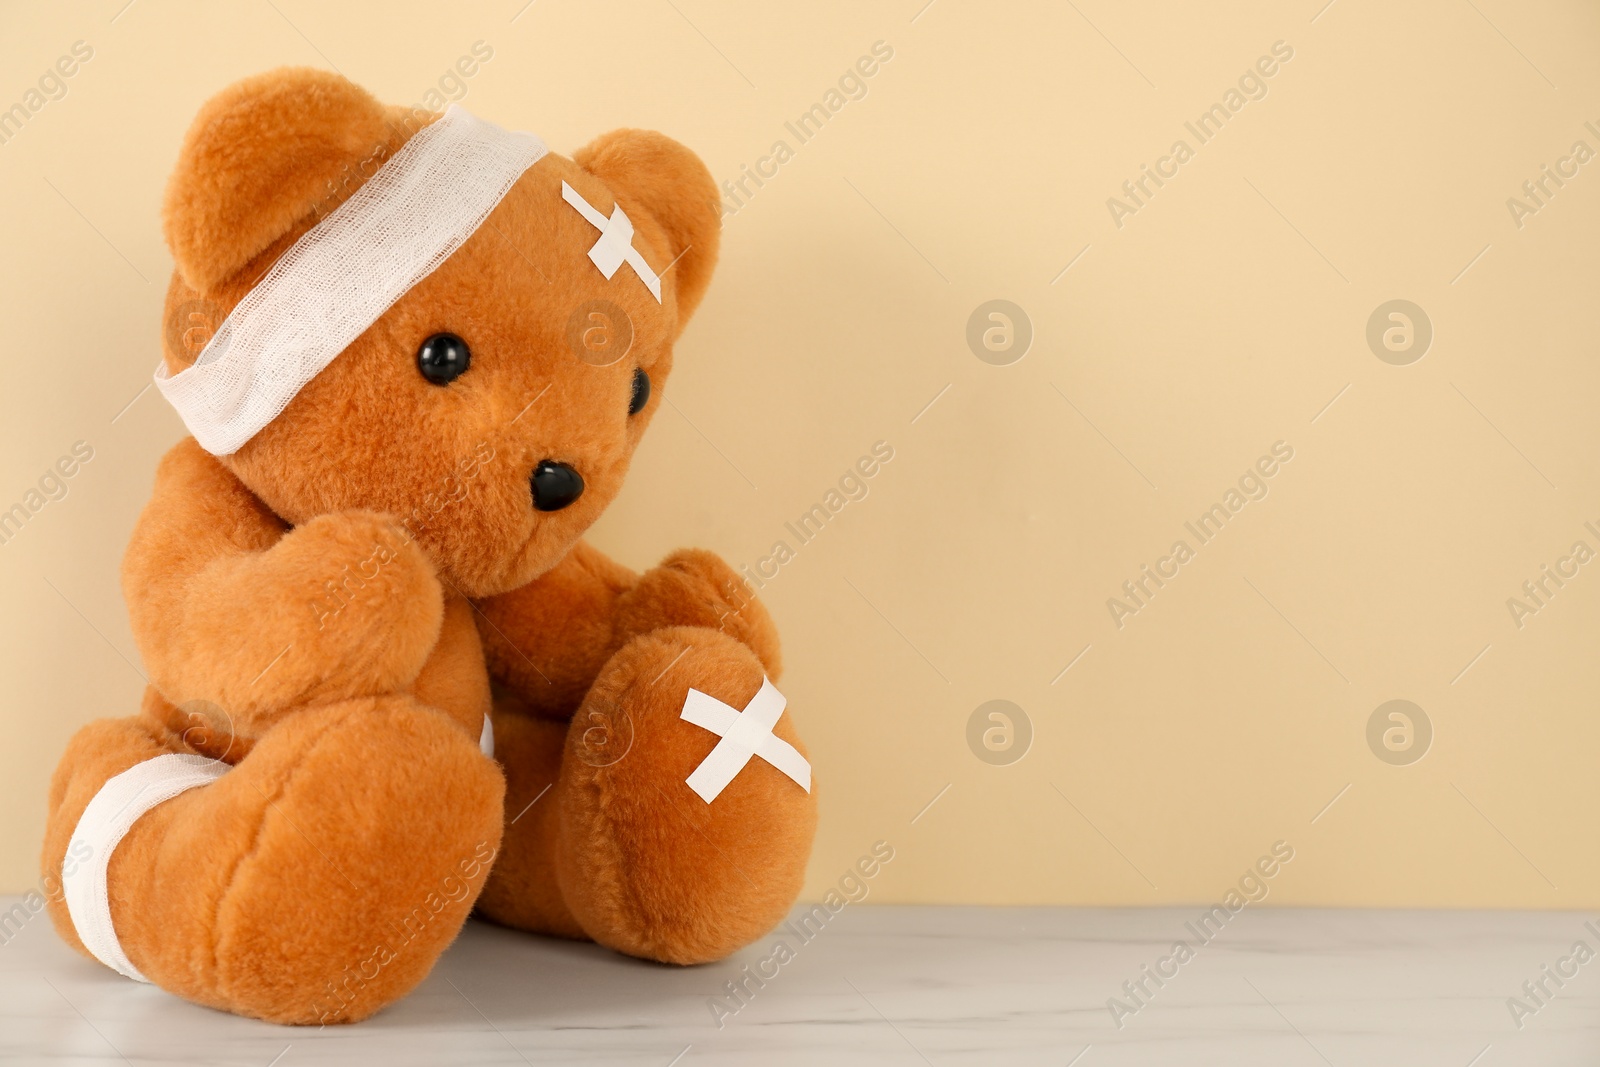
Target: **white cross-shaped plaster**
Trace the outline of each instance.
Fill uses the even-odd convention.
[[[619,204],[614,205],[612,215],[608,218],[590,204],[564,180],[562,186],[563,199],[580,213],[584,219],[600,231],[600,236],[588,252],[589,257],[607,279],[611,279],[625,261],[631,266],[658,302],[662,302],[660,278],[631,243],[634,233],[634,226]]]
[[[680,717],[719,736],[721,740],[686,780],[690,788],[709,804],[740,773],[753,756],[759,756],[810,793],[811,766],[793,746],[774,735],[772,730],[786,706],[786,698],[764,677],[763,686],[742,712],[692,687],[688,692]]]

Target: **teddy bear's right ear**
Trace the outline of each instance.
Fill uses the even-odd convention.
[[[409,135],[392,111],[340,75],[308,68],[282,68],[237,82],[208,101],[200,110],[186,136],[165,193],[163,231],[184,282],[201,294],[209,294],[312,213],[323,213],[361,185]]]

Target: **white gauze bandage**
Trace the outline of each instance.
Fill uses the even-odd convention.
[[[416,133],[353,195],[294,243],[228,316],[190,367],[169,376],[164,365],[156,369],[155,382],[203,448],[216,455],[232,454],[284,410],[294,396],[402,296],[443,262],[475,232],[524,171],[546,154],[546,145],[533,134],[507,131],[452,105],[441,118]]]
[[[137,820],[153,808],[188,790],[213,783],[231,768],[228,764],[195,754],[166,754],[141,762],[108,780],[87,805],[75,828],[70,849],[75,854],[86,847],[88,859],[62,874],[63,893],[72,923],[85,947],[106,966],[140,982],[149,981],[127,957],[114,931],[106,876],[113,851]]]

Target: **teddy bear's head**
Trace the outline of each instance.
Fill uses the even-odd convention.
[[[485,596],[520,586],[555,565],[614,497],[671,369],[673,345],[705,290],[716,259],[719,225],[714,184],[702,163],[684,147],[653,131],[619,130],[600,137],[568,159],[549,153],[525,170],[463,245],[409,290],[295,394],[285,408],[221,462],[291,526],[339,509],[387,512],[403,523],[434,560],[444,581],[465,595]],[[287,68],[239,82],[208,102],[192,124],[167,191],[163,224],[177,266],[167,295],[164,361],[169,375],[189,368],[225,317],[295,243],[345,201],[436,116],[385,106],[337,74]],[[631,246],[659,278],[659,300],[630,265],[607,276],[589,257],[601,230],[562,193],[564,184],[608,219],[619,206],[632,225]]]

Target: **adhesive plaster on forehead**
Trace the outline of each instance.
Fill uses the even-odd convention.
[[[615,205],[609,218],[596,209],[564,180],[562,186],[563,199],[587,221],[601,232],[599,237],[588,253],[589,258],[609,281],[624,262],[631,266],[658,302],[662,300],[660,279],[631,242],[634,234],[633,224],[619,205]]]

